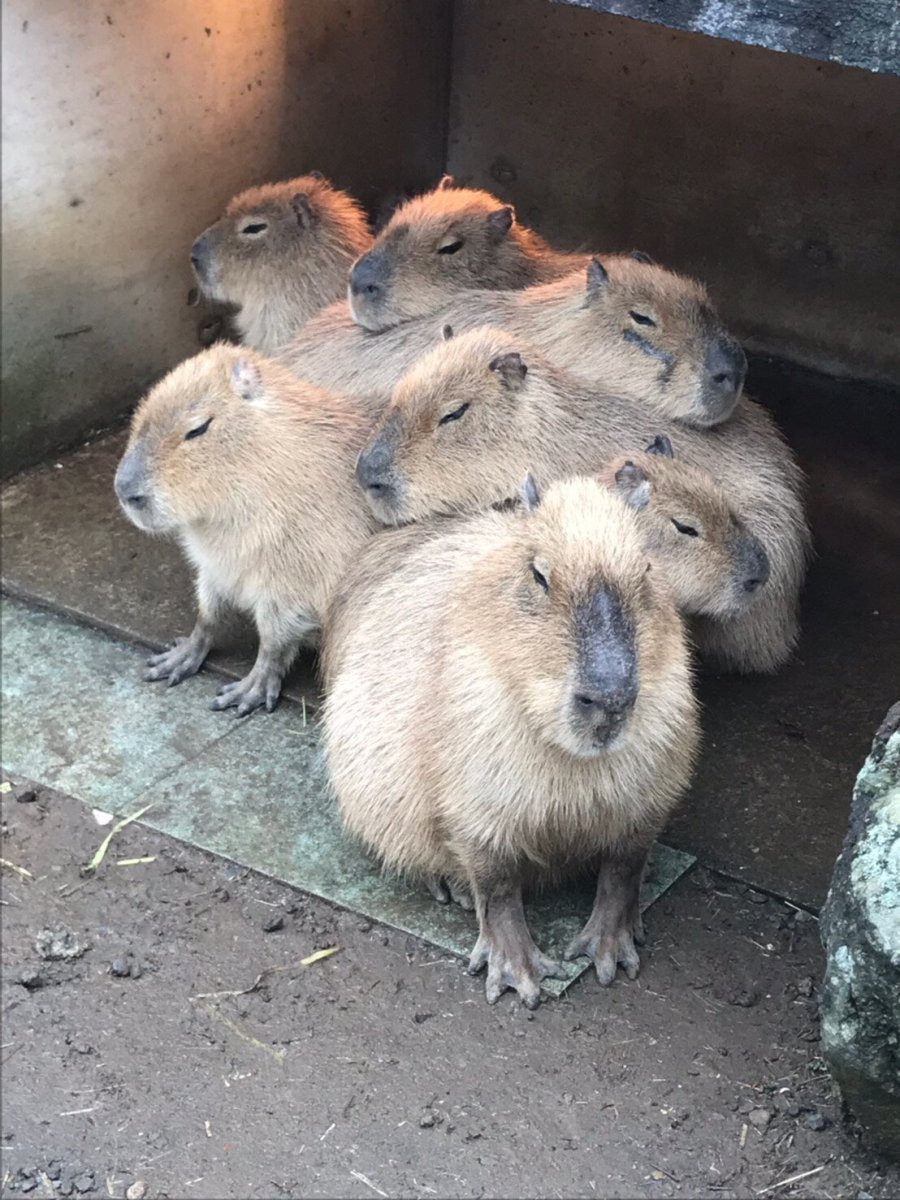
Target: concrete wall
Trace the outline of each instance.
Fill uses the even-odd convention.
[[[249,184],[318,168],[369,199],[400,184],[428,186],[443,170],[449,8],[442,0],[230,0],[103,0],[6,0],[3,6],[3,443],[6,471],[28,463],[128,407],[148,382],[197,348],[194,312],[184,305],[191,281],[186,254],[193,237],[218,214],[228,197]]]
[[[728,319],[749,344],[832,372],[900,382],[900,200],[900,80],[537,0],[458,0],[455,10],[448,171],[501,193],[552,240],[571,247],[644,249],[666,264],[698,275],[709,283]]]

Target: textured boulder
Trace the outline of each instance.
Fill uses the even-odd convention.
[[[849,828],[821,917],[821,930],[828,960],[822,994],[822,1035],[824,1052],[847,1106],[868,1130],[873,1142],[884,1152],[900,1161],[900,704],[895,704],[884,720],[855,786]]]

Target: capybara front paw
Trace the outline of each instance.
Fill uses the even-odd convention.
[[[222,685],[219,689],[211,707],[217,711],[234,708],[236,717],[242,717],[264,707],[268,713],[276,708],[281,689],[281,675],[274,671],[258,671],[255,667],[249,674],[240,680]]]
[[[462,908],[471,911],[475,906],[473,895],[468,885],[458,880],[438,875],[428,876],[425,882],[430,893],[438,903],[447,904],[452,900]]]
[[[588,921],[581,933],[572,940],[564,954],[567,961],[583,956],[591,958],[594,963],[598,980],[602,986],[609,986],[614,981],[618,965],[622,966],[628,978],[633,980],[637,977],[640,967],[640,960],[635,943],[643,943],[643,929],[640,917],[631,925],[620,925],[616,929],[593,916]]]
[[[494,1004],[507,989],[515,989],[526,1008],[535,1009],[540,1002],[540,982],[546,977],[558,977],[563,974],[559,964],[542,954],[535,945],[527,946],[519,944],[503,945],[503,939],[486,937],[481,934],[472,953],[468,966],[469,974],[475,974],[487,964],[486,995],[487,1003]]]
[[[144,676],[145,681],[154,681],[167,680],[168,686],[176,685],[185,679],[196,674],[200,669],[208,653],[207,649],[199,645],[191,638],[178,638],[168,650],[153,656],[147,660],[147,670]]]

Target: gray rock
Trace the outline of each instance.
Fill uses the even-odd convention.
[[[849,829],[822,913],[820,927],[827,958],[821,1001],[823,1051],[846,1104],[882,1151],[900,1161],[900,702],[892,707],[875,737],[870,755],[856,780]]]

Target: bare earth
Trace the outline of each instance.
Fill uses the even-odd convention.
[[[871,1156],[844,1125],[819,1056],[816,994],[822,961],[815,918],[698,868],[650,910],[641,978],[603,992],[590,976],[530,1015],[509,995],[491,1009],[483,1000],[483,983],[431,947],[135,825],[117,835],[96,877],[79,874],[106,832],[77,800],[43,790],[25,800],[21,784],[3,796],[3,859],[32,873],[30,880],[3,866],[2,1195],[145,1197],[727,1197],[775,1196],[885,1198],[900,1194],[900,1172]],[[339,952],[304,967],[301,958],[334,945]],[[121,866],[118,860],[146,856],[153,861]]]

